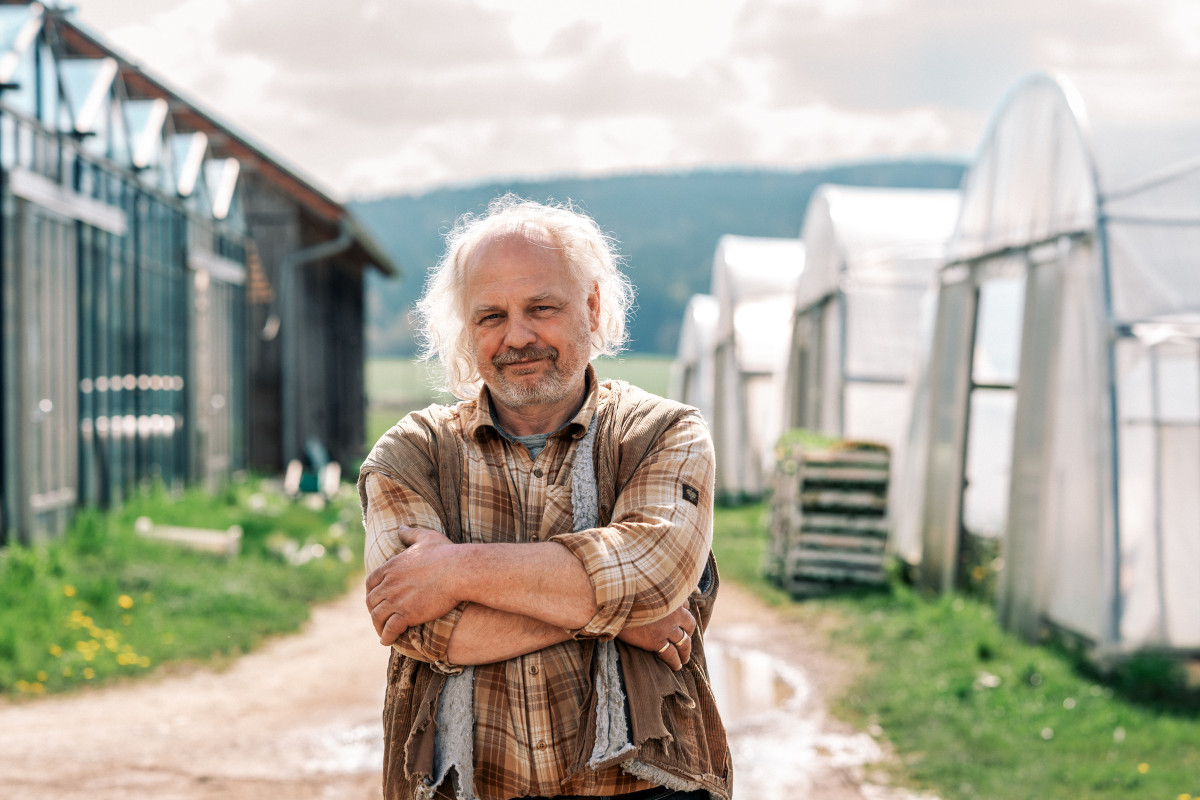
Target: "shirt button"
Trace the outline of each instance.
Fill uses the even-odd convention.
[[[538,750],[542,750],[546,749],[546,744],[543,740],[539,740],[536,746]]]
[[[532,665],[528,668],[531,675],[537,675],[539,671],[539,667],[536,665]]]
[[[539,535],[535,534],[531,536],[531,541],[535,542],[539,541]]]
[[[533,471],[534,476],[538,478],[544,477],[543,476],[543,470],[539,468],[538,468]]]

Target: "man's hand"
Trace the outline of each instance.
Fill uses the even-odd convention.
[[[655,622],[644,626],[627,628],[617,635],[618,639],[641,649],[653,652],[673,670],[678,671],[689,661],[691,653],[691,638],[697,627],[697,621],[685,605],[664,618]]]
[[[454,608],[460,600],[451,593],[451,577],[454,573],[455,549],[449,539],[437,531],[421,528],[404,527],[400,529],[399,536],[406,549],[377,568],[366,579],[366,603],[382,645],[389,646],[408,628],[439,618]]]

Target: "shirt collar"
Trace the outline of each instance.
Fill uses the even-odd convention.
[[[556,431],[552,435],[562,433],[576,439],[584,436],[598,407],[599,395],[599,383],[593,366],[590,362],[586,368],[585,378],[588,389],[583,404],[577,413]],[[473,410],[467,416],[467,435],[479,440],[485,430],[494,435],[502,435],[493,420],[492,405],[489,390],[485,383],[481,388]]]

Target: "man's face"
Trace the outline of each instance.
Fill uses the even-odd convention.
[[[562,253],[543,232],[527,231],[492,234],[477,245],[466,263],[464,293],[467,326],[477,368],[497,404],[512,409],[574,405],[581,395],[583,378],[591,352],[590,335],[598,325],[598,296],[595,290],[587,292],[572,279]]]

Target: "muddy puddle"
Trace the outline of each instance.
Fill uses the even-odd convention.
[[[916,796],[898,790],[864,782],[866,767],[885,758],[877,740],[862,732],[837,732],[829,730],[822,711],[812,699],[812,685],[802,672],[764,652],[709,640],[705,642],[710,675],[717,702],[728,732],[735,774],[735,797],[768,800],[799,797],[860,798],[867,800],[907,800]]]

